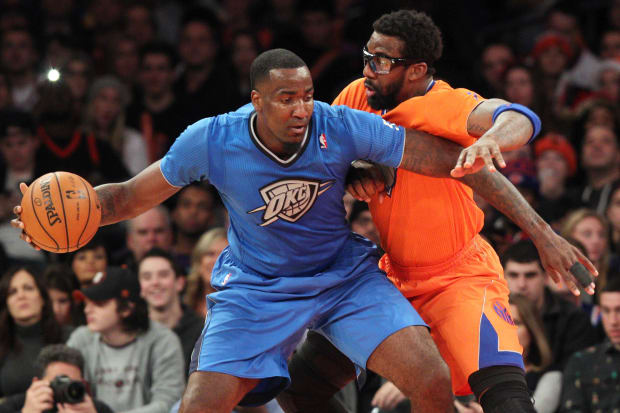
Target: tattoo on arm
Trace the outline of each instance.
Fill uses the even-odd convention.
[[[404,149],[403,158],[399,167],[420,174],[435,177],[450,177],[450,171],[456,162],[461,151],[462,147],[452,142],[421,131],[410,129],[406,129],[405,147]]]
[[[541,218],[509,180],[500,173],[496,172],[491,172],[484,168],[477,173],[465,176],[459,180],[469,186],[486,200],[494,207],[505,215],[523,230],[528,233],[532,240],[536,242],[538,238],[544,235],[548,229],[548,224]]]
[[[468,133],[474,136],[480,136],[487,132],[489,128],[477,123],[473,123],[468,125]]]
[[[124,217],[120,215],[120,211],[124,210],[123,206],[126,204],[127,199],[127,195],[125,187],[119,184],[104,184],[96,188],[96,192],[98,196],[102,209],[102,216],[101,225],[109,225],[120,221],[124,219]]]

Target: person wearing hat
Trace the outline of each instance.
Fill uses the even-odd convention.
[[[87,324],[75,330],[66,344],[81,351],[85,360],[85,378],[91,383],[93,395],[107,404],[115,411],[129,413],[168,413],[173,404],[180,398],[184,387],[184,364],[182,348],[178,338],[171,330],[149,319],[147,305],[140,295],[140,286],[136,276],[128,270],[117,267],[108,267],[105,273],[98,273],[90,286],[74,292],[75,299],[84,301]]]
[[[556,223],[571,209],[577,207],[576,192],[567,187],[567,180],[577,172],[577,157],[574,149],[565,136],[555,133],[548,133],[536,141],[534,145],[534,152],[539,186],[538,212],[547,222]]]

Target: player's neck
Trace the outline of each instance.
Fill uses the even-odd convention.
[[[410,83],[410,86],[407,95],[407,99],[412,98],[418,96],[422,96],[426,94],[431,87],[434,81],[432,76],[427,76],[416,81]]]

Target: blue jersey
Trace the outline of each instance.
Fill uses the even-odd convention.
[[[401,161],[404,147],[404,129],[385,121],[379,116],[341,106],[333,107],[321,102],[315,102],[313,115],[300,149],[288,159],[281,159],[261,143],[255,132],[255,113],[251,105],[246,105],[235,112],[204,119],[188,127],[179,137],[161,162],[161,171],[169,183],[175,186],[183,186],[195,181],[207,179],[217,188],[229,213],[230,223],[228,238],[232,254],[242,264],[252,270],[270,277],[283,277],[316,273],[330,266],[336,259],[350,238],[350,230],[346,222],[343,201],[346,175],[351,162],[357,159],[364,159],[397,168]]]

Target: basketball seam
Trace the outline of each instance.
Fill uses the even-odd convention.
[[[48,236],[56,245],[56,249],[59,250],[60,248],[58,243],[57,242],[46,229],[39,218],[34,204],[34,198],[33,200],[34,194],[34,185],[31,191],[31,207],[36,219],[39,224],[39,225]]]
[[[68,222],[66,213],[62,194],[62,190],[59,179],[55,171],[54,174],[58,188],[59,192],[59,196],[61,201],[61,205],[63,210],[63,214],[65,227],[66,237],[66,247],[67,251],[65,252],[69,252],[70,248],[69,236],[68,229]]]
[[[84,227],[78,238],[76,246],[76,248],[79,248],[81,239],[85,231],[88,226],[90,220],[91,204],[90,196],[90,192],[84,180],[80,177],[80,180],[85,189],[87,194],[88,194],[88,212]]]

